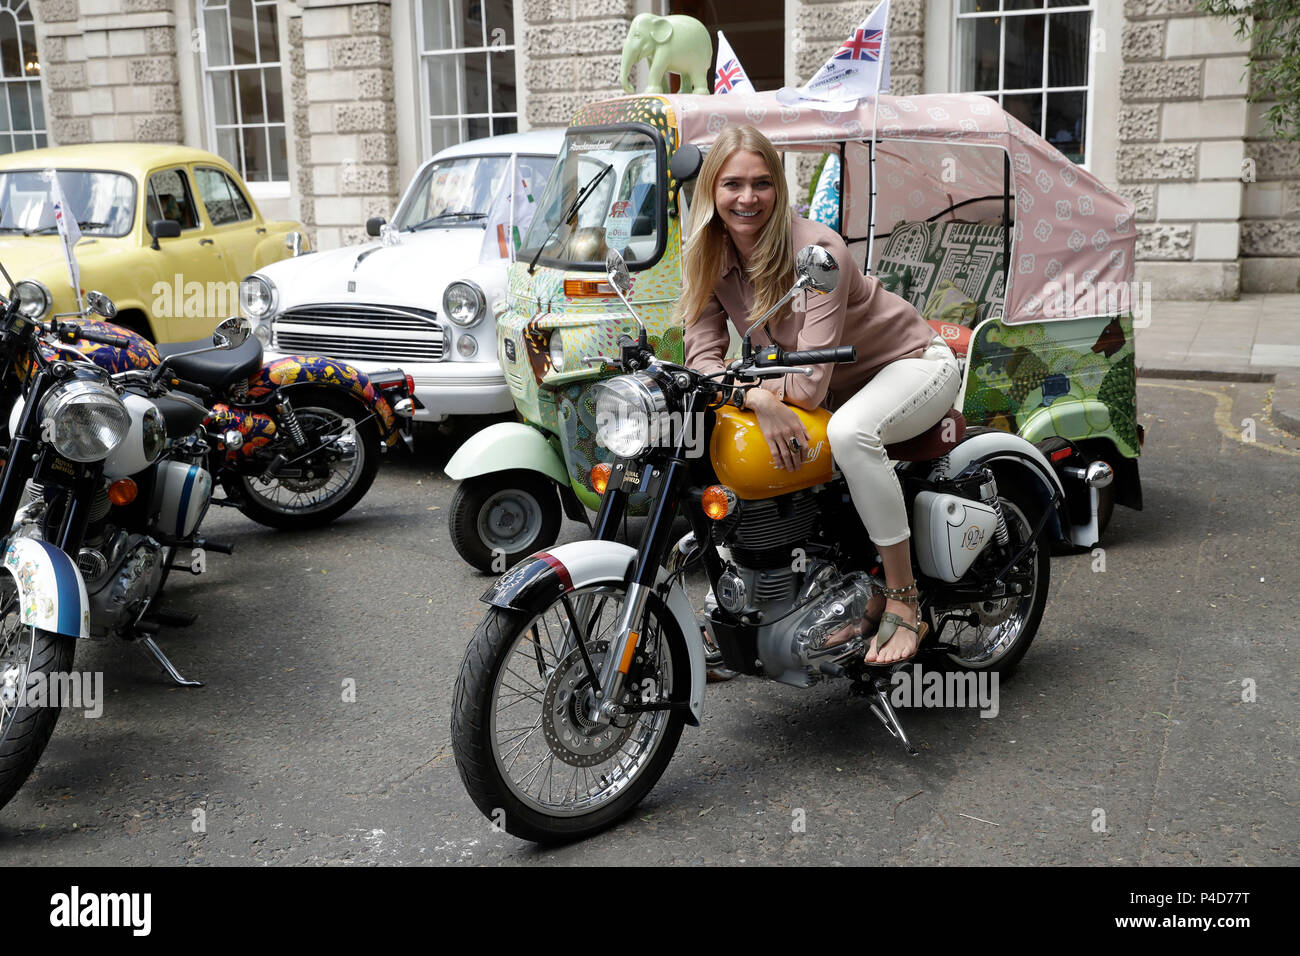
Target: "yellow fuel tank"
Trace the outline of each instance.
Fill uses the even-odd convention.
[[[764,499],[825,483],[831,478],[832,457],[826,432],[831,413],[821,408],[809,412],[793,405],[789,406],[802,421],[810,437],[808,444],[802,451],[803,461],[798,471],[790,472],[773,464],[767,442],[758,425],[754,413],[725,406],[717,410],[715,427],[710,442],[711,460],[720,482],[733,490],[740,499]]]

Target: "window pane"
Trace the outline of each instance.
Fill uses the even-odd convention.
[[[48,145],[46,136],[44,134],[40,134],[35,137],[36,143],[36,148],[44,148]]]
[[[231,64],[231,52],[227,26],[227,19],[224,9],[204,8],[203,41],[209,66],[226,66]]]
[[[230,129],[218,129],[216,133],[217,137],[217,153],[234,167],[242,171],[242,162],[238,142],[238,134],[236,130]]]
[[[513,0],[483,0],[486,8],[487,23],[486,23],[488,46],[513,45]]]
[[[9,112],[7,104],[7,98],[0,97],[0,131],[7,132],[11,129],[9,117]]]
[[[283,122],[285,118],[282,89],[281,73],[279,67],[272,67],[261,71],[264,82],[268,115],[267,122]]]
[[[15,135],[13,138],[15,151],[29,150],[34,148],[34,137],[29,134],[27,135]]]
[[[270,181],[269,157],[264,127],[254,127],[242,129],[245,168],[244,177],[247,181]]]
[[[515,54],[513,50],[490,54],[492,83],[492,112],[516,112]]]
[[[33,129],[26,88],[34,84],[25,83],[7,83],[11,118],[14,130],[29,130]]]
[[[36,129],[45,129],[45,119],[43,111],[43,104],[41,91],[39,83],[29,84],[29,92],[31,97],[33,116],[33,127]]]
[[[1041,133],[1042,125],[1042,93],[1005,95],[1003,101],[1003,108],[1035,132]]]
[[[1082,86],[1087,84],[1088,50],[1090,27],[1090,13],[1055,14],[1050,17],[1048,67],[1048,86]]]
[[[1010,10],[1040,8],[1044,5],[1043,0],[1004,0],[1003,9]]]
[[[430,120],[430,151],[435,154],[443,149],[460,142],[459,127],[458,120],[452,119]]]
[[[959,59],[960,67],[958,80],[959,92],[967,92],[993,90],[998,88],[999,74],[1000,18],[963,19],[958,23]]]
[[[486,45],[485,38],[482,4],[482,0],[449,0],[460,13],[458,20],[458,45],[462,47],[480,47]]]
[[[22,46],[22,53],[24,65],[24,75],[35,78],[39,78],[39,57],[32,23],[20,24],[20,35]]]
[[[494,117],[492,123],[493,131],[493,135],[500,135],[508,133],[514,133],[518,131],[518,126],[517,119],[513,117]]]
[[[1079,163],[1083,162],[1085,147],[1086,94],[1083,90],[1078,92],[1049,93],[1047,99],[1045,138],[1073,161]]]
[[[427,58],[429,101],[430,115],[458,114],[458,66],[462,57],[458,55],[441,55]]]
[[[465,119],[466,125],[466,139],[474,139],[487,137],[491,135],[491,128],[488,118],[484,117],[470,117]]]
[[[4,76],[9,78],[20,77],[24,75],[16,21],[6,10],[0,13],[0,71]]]
[[[489,104],[486,54],[467,54],[461,58],[465,68],[464,85],[464,113],[488,113]]]
[[[285,126],[273,126],[269,128],[271,169],[273,178],[277,180],[288,180],[287,146]],[[251,211],[247,214],[251,216]]]
[[[238,87],[241,113],[241,122],[245,124],[252,123],[265,123],[266,119],[262,103],[261,70],[237,70],[235,74]]]
[[[256,51],[251,0],[229,0],[230,6],[229,16],[234,48],[234,64],[256,63]]]
[[[1003,90],[1043,87],[1043,64],[1045,15],[1006,17]]]
[[[235,113],[233,85],[234,81],[232,73],[228,71],[209,72],[209,78],[211,83],[214,112],[214,122],[219,125],[233,124],[238,121]]]
[[[423,0],[423,50],[430,51],[453,48],[449,0]]]
[[[274,3],[259,5],[256,10],[260,58],[262,62],[276,62],[280,59],[276,15],[276,7]]]

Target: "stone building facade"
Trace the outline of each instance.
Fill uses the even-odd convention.
[[[204,6],[256,2],[278,30],[278,89],[282,91],[282,179],[250,185],[265,213],[302,219],[320,249],[362,241],[367,217],[390,214],[402,188],[437,140],[428,135],[430,39],[440,10],[499,23],[479,54],[511,66],[505,92],[509,129],[564,125],[580,103],[621,94],[618,77],[622,38],[636,13],[730,9],[733,23],[755,7],[730,0],[215,0],[34,0],[48,138],[52,144],[121,140],[179,142],[216,150],[213,98],[204,65]],[[1231,298],[1243,291],[1300,290],[1300,144],[1277,141],[1264,127],[1264,105],[1248,103],[1247,40],[1236,40],[1228,23],[1200,14],[1197,0],[1077,0],[1092,24],[1088,86],[1088,167],[1135,202],[1139,226],[1138,273],[1161,296]],[[962,44],[953,0],[891,0],[891,91],[898,95],[955,90]],[[760,24],[784,52],[784,75],[791,84],[808,78],[873,5],[861,0],[770,0],[774,18]],[[998,10],[997,0],[961,7]]]

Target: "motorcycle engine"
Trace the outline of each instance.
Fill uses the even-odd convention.
[[[164,569],[163,547],[151,537],[107,527],[101,540],[87,541],[78,558],[85,576],[90,608],[91,638],[121,637],[129,638],[134,625],[147,608],[149,600],[157,592]],[[92,577],[87,572],[92,570],[98,572]]]

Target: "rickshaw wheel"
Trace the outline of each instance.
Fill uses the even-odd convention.
[[[452,501],[449,527],[452,543],[457,552],[466,562],[480,571],[502,573],[524,557],[553,544],[558,537],[562,516],[559,497],[553,482],[541,474],[525,470],[509,470],[480,476],[462,481]]]

